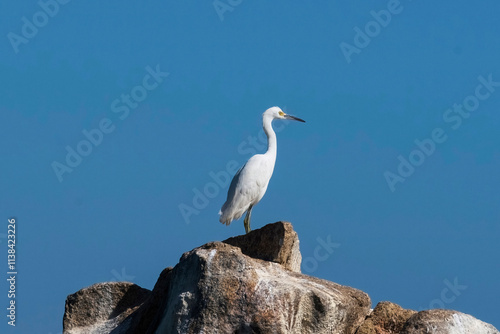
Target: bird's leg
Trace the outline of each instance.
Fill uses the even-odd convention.
[[[253,206],[251,205],[248,210],[244,220],[244,225],[246,233],[249,233],[251,230],[250,225],[251,211]]]

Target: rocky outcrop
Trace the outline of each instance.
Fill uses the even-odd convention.
[[[499,332],[495,327],[479,320],[469,315],[457,311],[440,309],[434,309],[432,310],[422,311],[409,318],[400,334],[425,334],[429,333],[434,334],[465,334],[469,333],[474,334],[498,334]]]
[[[445,314],[427,311],[417,313],[388,302],[379,303],[370,314],[370,299],[366,293],[353,288],[301,274],[300,269],[301,258],[298,238],[290,223],[278,222],[245,235],[229,239],[223,242],[211,242],[183,254],[177,266],[163,270],[153,290],[149,291],[131,283],[100,283],[76,292],[67,298],[63,324],[65,334],[106,333],[168,334],[173,333],[298,333],[302,334],[343,333],[349,334],[424,333],[469,333],[443,330],[467,329],[474,333],[500,334],[495,328],[467,315],[453,311]],[[430,328],[437,331],[424,331]]]
[[[280,222],[273,224],[269,224],[257,230],[252,231],[247,234],[227,239],[223,242],[240,248],[242,253],[250,257],[267,261],[275,262],[280,264],[286,269],[296,272],[301,272],[300,268],[302,259],[299,247],[299,241],[297,233],[293,229],[291,223],[285,222]]]
[[[385,301],[377,304],[371,313],[358,329],[356,334],[389,334],[400,333],[408,319],[413,315],[417,313],[416,311],[404,309],[398,305],[390,302]]]
[[[167,305],[162,315],[158,329],[158,333],[349,333],[353,333],[369,311],[370,301],[366,294],[358,290],[286,270],[279,264],[245,256],[239,248],[219,241],[205,245],[183,255],[178,265],[173,269],[171,279],[175,284],[171,285],[168,296]]]
[[[71,334],[100,333],[109,333],[118,326],[131,314],[139,308],[151,295],[151,291],[142,288],[134,284],[126,282],[110,282],[108,283],[100,283],[81,290],[67,297],[63,322],[64,333]]]
[[[357,330],[356,334],[499,334],[495,327],[489,324],[483,322],[471,316],[457,311],[437,309],[418,312],[401,308],[399,305],[389,302],[380,302]]]

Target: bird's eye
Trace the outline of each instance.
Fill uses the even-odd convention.
[[[282,116],[286,115],[285,114],[283,111],[279,111],[279,115]]]

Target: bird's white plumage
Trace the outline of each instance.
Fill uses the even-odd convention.
[[[252,207],[260,201],[266,192],[269,182],[273,172],[276,159],[277,145],[276,135],[272,128],[272,121],[275,119],[291,119],[303,122],[303,120],[286,114],[278,107],[272,107],[265,111],[263,115],[263,127],[268,139],[268,149],[265,154],[258,154],[251,157],[247,162],[235,175],[230,185],[227,198],[220,211],[220,222],[230,225],[231,221],[239,219],[246,211],[245,226],[247,234],[250,229],[250,216]]]
[[[262,154],[252,156],[249,160],[235,175],[231,183],[228,193],[228,199],[221,208],[221,213],[220,221],[229,225],[232,220],[237,220],[252,206],[258,203],[262,198],[266,191],[274,169],[275,160]]]

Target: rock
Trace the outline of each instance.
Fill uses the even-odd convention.
[[[425,334],[429,333],[442,334],[499,334],[500,332],[493,326],[477,319],[472,316],[457,311],[438,309],[432,309],[434,310],[421,311],[409,318],[400,334]]]
[[[243,254],[247,255],[253,258],[279,263],[289,270],[301,273],[300,269],[302,257],[299,248],[299,240],[297,234],[293,229],[292,224],[288,222],[278,222],[273,224],[269,224],[260,229],[252,231],[248,234],[230,238],[223,242],[240,248]]]
[[[223,242],[211,242],[183,254],[178,264],[173,268],[164,269],[151,292],[132,283],[120,282],[100,283],[81,290],[67,297],[63,324],[64,334],[111,334],[234,333],[283,333],[318,334],[329,333],[366,334],[370,333],[385,334],[449,333],[500,334],[494,327],[461,312],[442,310],[423,311],[416,313],[389,302],[380,302],[369,315],[371,301],[367,294],[353,288],[301,274],[300,269],[301,258],[298,239],[290,223],[277,222],[245,235],[229,239]]]
[[[145,301],[152,292],[142,288],[133,283],[123,282],[109,282],[96,284],[68,296],[66,300],[65,311],[63,319],[63,330],[65,334],[104,333],[108,333],[117,327]]]
[[[224,333],[354,333],[368,313],[371,303],[367,294],[355,289],[305,275],[299,273],[301,258],[298,239],[290,223],[279,222],[254,231],[244,236],[229,239],[224,242],[212,242],[185,253],[175,267],[164,269],[151,293],[130,283],[110,283],[98,284],[68,296],[64,324],[64,334],[88,333]],[[132,294],[137,297],[130,301]]]
[[[372,312],[357,330],[356,334],[387,334],[400,333],[407,320],[413,315],[417,313],[416,311],[404,309],[398,305],[390,302],[385,301],[383,302],[379,302]]]
[[[172,271],[167,303],[157,333],[345,333],[354,333],[367,314],[371,303],[368,295],[358,290],[286,270],[279,264],[252,258],[243,254],[240,248],[221,242],[212,242],[183,255],[180,262]]]
[[[455,311],[437,309],[418,312],[404,309],[397,305],[390,302],[380,302],[357,330],[356,334],[459,334],[500,334],[492,325],[483,322],[469,315]]]
[[[165,309],[171,278],[172,267],[168,267],[162,271],[156,283],[150,296],[140,307],[135,313],[131,315],[130,326],[128,326],[126,333],[133,333],[142,334],[147,333],[148,328],[156,328],[158,325],[162,315],[158,310],[162,310]]]

